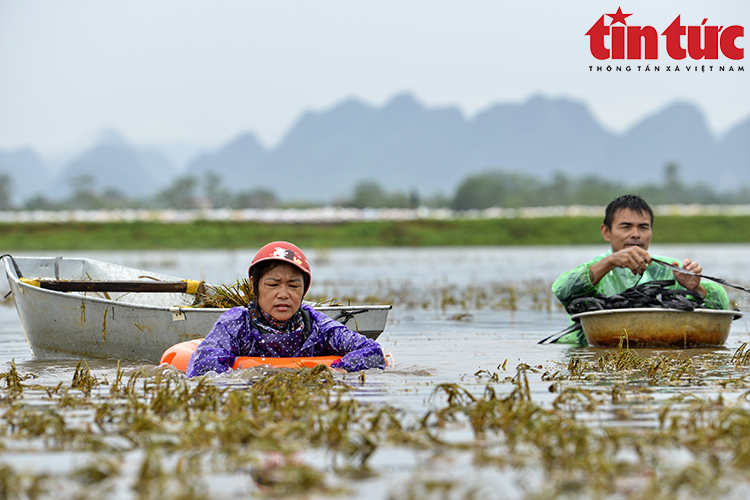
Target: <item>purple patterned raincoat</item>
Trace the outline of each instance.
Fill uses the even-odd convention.
[[[330,366],[352,372],[372,368],[385,369],[385,361],[382,349],[378,343],[358,333],[353,332],[340,323],[317,311],[307,304],[302,304],[301,309],[306,318],[305,325],[307,334],[306,338],[296,333],[284,334],[261,331],[251,319],[247,307],[234,307],[225,312],[217,321],[208,335],[200,344],[191,356],[186,372],[188,377],[199,376],[211,371],[221,373],[231,369],[237,357],[246,356],[284,357],[343,356],[341,360]]]

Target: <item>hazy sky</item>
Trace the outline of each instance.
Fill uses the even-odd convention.
[[[266,145],[274,146],[304,112],[325,110],[349,97],[380,107],[398,93],[409,92],[427,106],[458,106],[468,117],[498,102],[521,102],[536,94],[584,101],[602,124],[615,131],[625,130],[636,121],[678,100],[698,104],[713,131],[721,133],[750,116],[750,32],[737,43],[748,53],[744,61],[719,60],[726,65],[745,66],[745,73],[664,72],[666,64],[671,64],[660,36],[660,72],[590,73],[589,65],[602,64],[591,56],[586,32],[602,15],[622,8],[629,25],[654,26],[660,34],[679,14],[684,25],[736,25],[750,28],[750,1],[742,0],[535,1],[511,0],[296,0],[0,0],[0,150],[31,146],[47,154],[78,149],[106,128],[116,129],[137,144],[186,142],[215,148],[244,131],[254,132]],[[687,59],[680,65],[708,65]]]

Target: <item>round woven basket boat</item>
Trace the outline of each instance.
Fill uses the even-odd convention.
[[[631,308],[594,311],[576,314],[571,318],[580,320],[585,335],[590,346],[618,347],[622,336],[624,347],[675,347],[679,348],[717,346],[724,344],[729,334],[733,319],[741,317],[742,313],[735,311],[699,309],[691,312],[671,309],[653,308]]]

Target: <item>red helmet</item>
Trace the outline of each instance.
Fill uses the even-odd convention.
[[[252,270],[255,265],[261,262],[271,260],[276,260],[289,263],[300,269],[307,277],[305,284],[304,293],[307,293],[310,285],[311,277],[310,267],[307,259],[303,252],[295,245],[291,243],[283,241],[277,241],[266,244],[256,254],[249,268],[248,273],[252,281]]]

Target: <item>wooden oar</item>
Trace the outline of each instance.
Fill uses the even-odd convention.
[[[186,280],[175,282],[122,281],[101,281],[79,280],[54,280],[40,279],[34,280],[21,277],[22,282],[44,289],[67,292],[139,292],[162,293],[184,293],[193,294],[199,289],[201,282],[193,280]]]
[[[738,289],[746,292],[750,292],[750,289],[723,279],[709,276],[701,274],[697,274],[674,265],[660,260],[658,259],[652,258],[652,261],[663,266],[673,269],[675,271],[713,281],[723,285]]]

